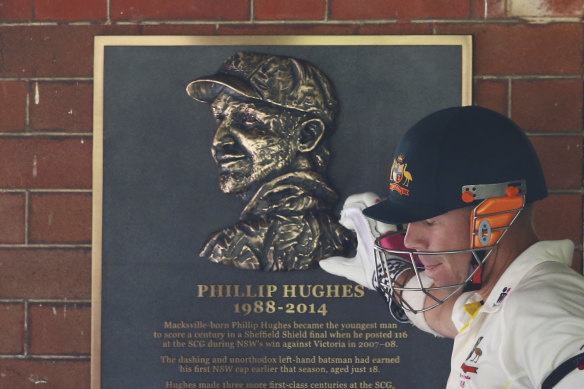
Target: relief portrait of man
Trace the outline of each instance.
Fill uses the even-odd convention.
[[[199,255],[214,262],[252,270],[274,271],[303,270],[313,267],[322,258],[347,255],[357,248],[354,233],[340,225],[334,212],[338,197],[334,189],[328,184],[325,176],[329,156],[328,139],[334,132],[338,103],[332,83],[317,67],[301,59],[250,52],[239,52],[226,59],[216,74],[195,79],[187,87],[187,93],[197,101],[209,104],[217,124],[211,144],[211,153],[219,171],[219,186],[222,192],[239,197],[246,204],[237,222],[209,235]]]

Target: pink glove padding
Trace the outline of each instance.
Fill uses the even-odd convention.
[[[412,251],[406,247],[404,242],[405,238],[405,234],[401,233],[396,234],[388,233],[381,237],[379,242],[380,246],[384,248],[389,249],[401,251]],[[410,262],[410,254],[390,253],[393,255],[398,256]],[[421,264],[418,259],[417,255],[413,255],[416,265],[421,266]]]

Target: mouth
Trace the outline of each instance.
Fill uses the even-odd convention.
[[[242,161],[246,160],[247,156],[242,153],[232,153],[230,154],[216,154],[214,158],[218,166],[219,166],[223,169],[226,168],[230,168],[238,164]]]
[[[246,156],[242,154],[238,154],[240,155],[226,155],[215,158],[218,163],[227,163],[241,160],[246,158]]]
[[[440,264],[435,264],[433,265],[424,265],[425,271],[432,272],[434,271],[442,265]]]
[[[430,271],[431,272],[435,270],[440,266],[441,266],[441,263],[439,262],[428,261],[427,258],[420,258],[420,262],[424,267],[426,271]]]

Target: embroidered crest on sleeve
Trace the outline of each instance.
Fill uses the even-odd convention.
[[[484,337],[482,336],[477,339],[465,361],[461,366],[462,371],[459,376],[460,377],[461,387],[465,387],[467,381],[470,381],[473,377],[469,374],[478,374],[479,367],[477,365],[479,361],[483,354],[483,350],[479,347]]]

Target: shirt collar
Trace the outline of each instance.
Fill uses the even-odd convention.
[[[535,267],[544,262],[550,261],[559,262],[569,265],[572,260],[574,245],[572,241],[567,239],[558,241],[542,241],[535,243],[518,256],[509,266],[497,282],[488,297],[482,309],[485,312],[494,312],[498,310],[506,297],[511,293],[525,275]]]
[[[512,293],[514,289],[528,272],[541,263],[549,261],[561,262],[567,265],[571,264],[574,247],[574,243],[569,240],[562,240],[558,241],[543,241],[535,243],[517,257],[506,270],[498,281],[485,302],[482,302],[482,297],[476,292],[468,292],[464,293],[456,300],[452,314],[452,320],[459,332],[462,332],[479,313],[492,313],[499,310],[507,296]],[[468,312],[471,308],[473,312]]]

